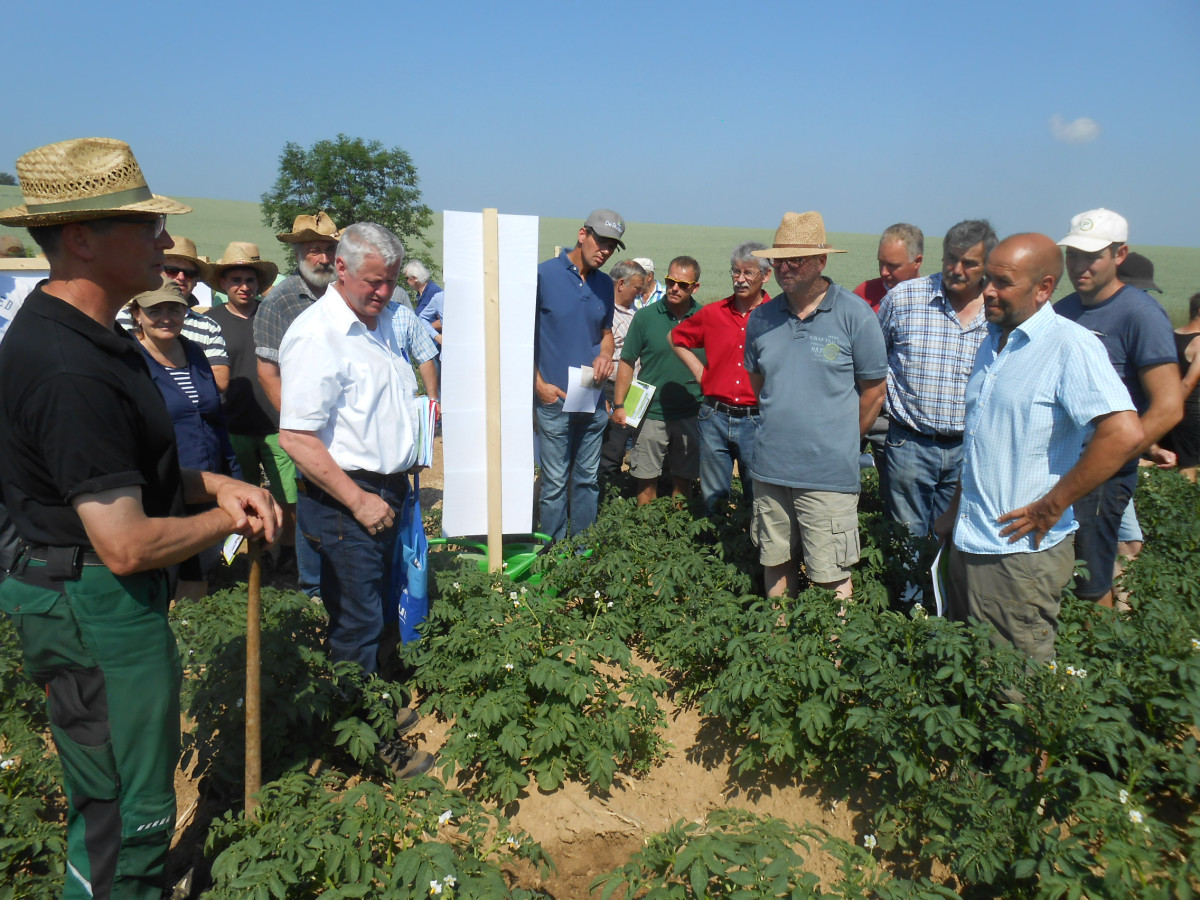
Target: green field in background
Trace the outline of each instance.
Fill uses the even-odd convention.
[[[770,245],[777,221],[761,229],[630,223],[625,238],[627,250],[614,256],[613,260],[645,256],[655,260],[660,282],[672,257],[689,254],[701,262],[701,285],[698,295],[705,302],[730,294],[729,253],[742,241],[757,240]],[[263,256],[288,270],[287,247],[275,239],[273,231],[262,224],[258,204],[248,202],[177,198],[195,208],[193,214],[173,218],[168,226],[195,241],[201,254],[217,259],[231,239],[257,243]],[[1185,321],[1187,298],[1200,289],[1200,248],[1133,246],[1154,261],[1157,281],[1164,293],[1157,296],[1177,326]],[[831,255],[825,274],[848,288],[877,275],[875,260],[877,235],[831,233],[829,240],[834,246],[849,252]],[[582,219],[541,218],[539,225],[539,260],[549,257],[556,246],[573,246]],[[938,271],[941,251],[941,237],[926,236],[924,275]],[[426,237],[435,260],[440,264],[442,249],[442,215],[435,212],[434,223]],[[0,209],[21,203],[20,188],[0,185]],[[24,230],[0,227],[0,234],[13,234],[32,246]],[[1056,294],[1056,299],[1071,292],[1065,276]],[[767,288],[773,294],[777,288],[772,281]]]

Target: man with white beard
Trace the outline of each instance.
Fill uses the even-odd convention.
[[[339,234],[337,226],[325,212],[297,216],[290,233],[277,235],[278,241],[293,245],[298,271],[270,290],[261,301],[254,319],[253,332],[258,378],[266,397],[278,412],[281,406],[281,372],[279,362],[279,351],[286,332],[296,318],[320,298],[337,278],[334,262]],[[315,597],[320,591],[320,559],[316,546],[297,534],[296,557],[300,590]]]

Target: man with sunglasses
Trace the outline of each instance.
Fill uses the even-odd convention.
[[[595,385],[602,385],[613,370],[614,285],[611,278],[599,270],[619,247],[623,250],[624,218],[610,209],[593,210],[580,228],[574,248],[538,265],[534,350],[535,370],[535,417],[539,440],[541,482],[540,505],[540,531],[557,540],[581,532],[596,522],[599,495],[598,474],[601,447],[608,414],[601,398],[594,411],[566,412],[564,408],[571,367],[591,367]]]
[[[801,557],[810,581],[846,600],[852,596],[851,567],[859,558],[857,503],[860,486],[858,443],[877,415],[883,401],[887,360],[878,320],[860,298],[823,276],[828,254],[844,252],[828,245],[822,216],[816,212],[786,213],[770,248],[753,251],[753,257],[771,259],[782,293],[754,310],[747,321],[744,364],[759,402],[761,424],[750,463],[754,494],[753,536],[759,548],[767,597],[796,596]]]
[[[193,292],[198,282],[208,278],[208,264],[199,258],[195,243],[186,237],[172,236],[173,243],[164,253],[164,262],[162,267],[163,285],[176,285],[188,304],[181,335],[201,348],[212,369],[217,388],[223,394],[228,390],[231,367],[227,346],[220,326],[211,318],[195,309],[199,302]],[[123,308],[117,316],[117,323],[129,331],[133,332],[133,322],[129,308]]]
[[[671,261],[666,280],[667,295],[659,302],[645,307],[634,315],[625,338],[614,391],[613,420],[617,425],[626,425],[625,400],[634,377],[634,366],[640,363],[639,379],[656,387],[640,427],[631,454],[631,472],[638,485],[638,505],[646,505],[657,498],[657,483],[666,463],[671,473],[673,496],[690,497],[692,483],[699,476],[699,437],[696,418],[700,407],[700,385],[689,368],[674,352],[670,335],[676,326],[685,322],[700,309],[693,296],[699,286],[700,266],[691,256],[680,256]]]
[[[174,779],[180,752],[180,658],[168,620],[167,568],[234,533],[273,541],[281,512],[264,490],[232,478],[180,467],[172,422],[136,341],[113,327],[117,311],[136,294],[161,287],[164,252],[172,243],[165,229],[166,214],[190,212],[190,207],[151,193],[127,143],[105,138],[83,138],[36,148],[16,161],[25,204],[0,212],[0,224],[26,227],[48,258],[50,275],[29,294],[0,347],[0,485],[24,545],[11,573],[0,586],[0,608],[12,617],[22,642],[25,672],[46,691],[49,727],[61,762],[67,798],[65,898],[108,897],[155,900],[162,896],[176,810]],[[207,505],[204,512],[185,516],[185,503]]]

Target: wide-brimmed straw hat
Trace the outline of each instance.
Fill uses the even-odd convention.
[[[786,212],[778,229],[772,246],[765,249],[752,251],[754,257],[771,259],[804,257],[848,252],[834,248],[827,243],[823,218],[819,212],[811,211],[802,213]]]
[[[198,250],[195,243],[188,238],[172,234],[173,245],[164,251],[164,257],[167,261],[173,258],[185,260],[195,265],[198,271],[198,280],[204,281],[208,279],[209,263],[198,254]]]
[[[168,198],[151,193],[142,172],[127,143],[109,138],[84,138],[69,140],[36,148],[17,158],[16,167],[25,204],[0,211],[0,224],[30,227],[53,225],[132,213],[179,214],[191,212],[191,208]]]
[[[291,233],[275,235],[279,241],[287,243],[299,243],[311,241],[337,241],[341,235],[334,221],[323,211],[315,215],[300,215],[295,218]]]
[[[258,278],[259,294],[272,286],[278,274],[278,268],[275,263],[261,259],[256,245],[245,242],[234,241],[230,243],[220,259],[210,265],[209,286],[218,291],[223,290],[220,283],[221,279],[226,272],[235,268],[249,268],[254,270]]]

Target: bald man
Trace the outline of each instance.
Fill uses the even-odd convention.
[[[1139,446],[1144,434],[1128,392],[1108,361],[1104,347],[1090,331],[1057,315],[1048,304],[1064,268],[1061,253],[1052,239],[1040,234],[1018,234],[999,243],[987,257],[984,314],[988,324],[967,385],[963,467],[958,493],[935,527],[939,537],[953,536],[949,550],[948,615],[955,620],[979,619],[995,625],[994,643],[1010,643],[1034,662],[1053,659],[1062,591],[1073,575],[1075,518],[1070,505],[1111,476]]]

